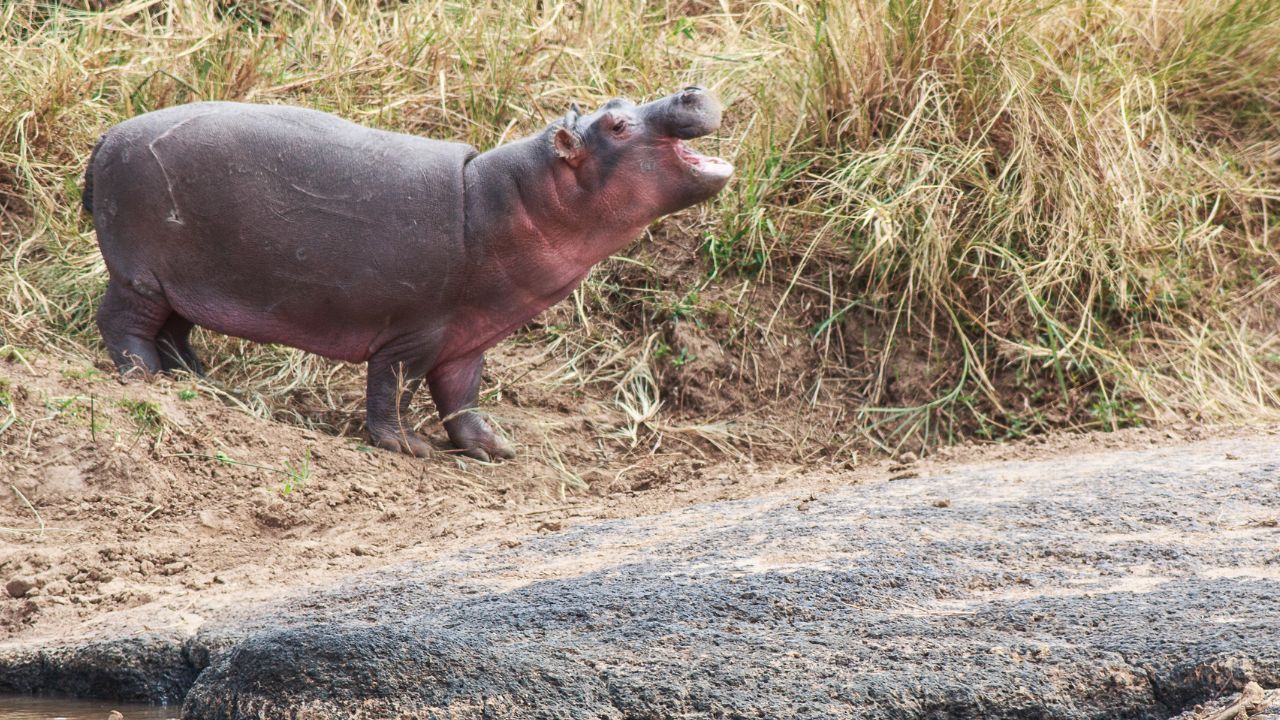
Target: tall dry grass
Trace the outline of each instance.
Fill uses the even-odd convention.
[[[1280,235],[1280,5],[1271,0],[1099,2],[866,0],[742,3],[536,2],[209,2],[141,0],[94,11],[40,2],[7,2],[0,11],[1,344],[98,358],[92,314],[106,275],[75,197],[85,160],[98,134],[126,116],[198,98],[299,103],[374,125],[490,146],[541,127],[574,101],[590,105],[617,94],[646,99],[698,80],[728,100],[728,124],[710,146],[736,163],[739,177],[714,204],[663,224],[656,236],[601,269],[570,302],[516,341],[545,350],[549,366],[527,377],[513,369],[508,381],[569,384],[611,397],[629,419],[621,441],[662,425],[668,381],[704,361],[670,345],[681,322],[726,350],[719,388],[738,398],[734,414],[779,404],[822,419],[804,437],[820,448],[867,441],[895,450],[975,435],[1001,438],[1062,426],[1109,428],[1176,417],[1234,421],[1275,414],[1280,405]],[[289,415],[297,391],[351,405],[356,373],[295,351],[206,337],[222,384],[257,389],[238,400],[253,412]],[[654,247],[673,238],[695,251],[694,263],[672,273]]]

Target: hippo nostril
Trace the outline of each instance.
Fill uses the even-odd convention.
[[[697,96],[704,92],[704,89],[698,86],[689,86],[684,89],[681,94],[680,97],[681,102],[691,102],[695,100]]]

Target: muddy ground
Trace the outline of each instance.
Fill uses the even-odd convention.
[[[1089,435],[1063,434],[1010,445],[951,448],[924,460],[908,457],[874,460],[848,455],[800,465],[787,451],[756,447],[715,446],[693,435],[655,447],[617,439],[620,420],[602,405],[566,392],[527,397],[491,409],[522,445],[522,460],[491,467],[445,455],[423,461],[371,450],[354,434],[332,435],[253,417],[190,381],[161,378],[149,384],[120,384],[103,369],[40,358],[0,360],[0,385],[14,413],[28,420],[0,434],[0,465],[5,479],[0,507],[0,596],[0,626],[6,650],[108,637],[189,637],[212,621],[362,572],[450,561],[477,547],[516,553],[604,520],[627,520],[719,501],[761,502],[761,497],[809,498],[862,486],[937,477],[983,461],[1061,458],[1059,467],[1071,467],[1082,454],[1183,446],[1196,440],[1234,438],[1270,444],[1277,428],[1217,429],[1178,427]],[[1230,490],[1232,507],[1247,505],[1247,486]],[[153,688],[134,697],[180,700],[155,694]],[[193,678],[177,678],[171,687],[180,688]],[[1275,516],[1256,521],[1274,528]],[[1165,703],[1158,712],[1183,710]],[[576,562],[572,552],[556,562]]]

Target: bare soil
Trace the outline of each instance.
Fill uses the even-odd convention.
[[[254,417],[188,379],[158,378],[146,383],[120,383],[106,367],[77,366],[49,356],[0,360],[0,427],[17,417],[0,435],[0,583],[0,640],[17,643],[200,624],[202,614],[369,569],[428,559],[475,545],[515,546],[530,535],[555,532],[592,520],[646,515],[704,502],[749,497],[779,490],[805,492],[835,485],[935,473],[955,465],[1006,459],[1064,456],[1107,448],[1150,447],[1218,436],[1276,434],[1277,427],[1225,428],[1171,427],[1084,435],[1060,434],[1004,445],[951,447],[922,460],[913,456],[868,460],[849,454],[799,465],[793,448],[709,443],[695,432],[645,435],[636,442],[616,434],[625,421],[616,409],[578,393],[530,384],[516,385],[487,409],[518,442],[521,455],[513,462],[487,466],[444,453],[424,461],[368,448],[357,433],[336,436]],[[428,424],[425,431],[439,442],[444,434]]]

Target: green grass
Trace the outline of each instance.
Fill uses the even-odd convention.
[[[140,433],[145,433],[151,435],[158,435],[165,429],[166,419],[157,404],[148,400],[122,400],[117,403],[132,420]]]
[[[584,288],[521,339],[548,349],[560,367],[537,377],[615,399],[631,446],[669,410],[664,394],[702,359],[650,341],[678,322],[697,321],[733,361],[728,383],[738,407],[811,407],[820,448],[835,431],[892,450],[974,437],[1015,437],[1059,427],[1110,429],[1177,418],[1233,421],[1274,415],[1280,406],[1280,235],[1280,4],[1272,0],[1088,2],[902,0],[728,4],[586,2],[578,3],[342,2],[205,4],[149,0],[116,4],[104,12],[20,0],[0,8],[0,315],[0,345],[45,348],[82,359],[102,355],[91,318],[106,278],[88,220],[78,210],[78,182],[89,152],[102,130],[134,114],[176,103],[215,98],[304,104],[377,126],[489,146],[537,129],[576,101],[590,106],[616,94],[648,99],[695,81],[715,88],[728,103],[726,128],[700,145],[734,161],[738,177],[712,205],[664,222],[653,237],[595,272]],[[288,402],[296,391],[360,386],[356,370],[285,349],[206,337],[218,382],[249,392],[236,403],[258,414],[303,420]],[[686,249],[677,269],[660,250],[673,242]]]
[[[227,467],[236,466],[250,468],[271,473],[276,473],[284,475],[279,492],[285,496],[291,495],[295,489],[300,489],[303,484],[312,477],[312,450],[309,446],[298,461],[286,460],[282,462],[280,468],[237,460],[233,458],[223,451],[218,451],[212,455],[192,453],[176,453],[168,456],[212,460],[219,465]]]
[[[3,413],[3,417],[0,417],[0,435],[2,435],[12,426],[18,421],[18,417],[14,402],[11,383],[6,379],[0,377],[0,409]]]

